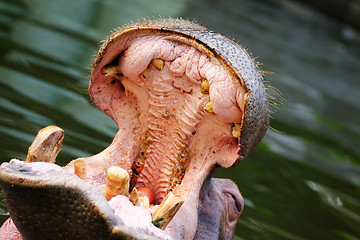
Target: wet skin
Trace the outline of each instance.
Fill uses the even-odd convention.
[[[111,35],[102,45],[93,63],[89,88],[90,95],[94,103],[117,123],[119,130],[110,146],[98,155],[80,159],[85,175],[76,174],[76,166],[79,160],[72,161],[63,169],[52,163],[25,163],[14,160],[1,166],[0,181],[12,220],[5,223],[0,232],[0,237],[11,239],[6,234],[16,236],[18,230],[25,239],[36,239],[40,234],[46,239],[147,239],[231,239],[243,207],[243,200],[235,183],[226,179],[216,179],[211,177],[217,167],[232,168],[247,155],[263,137],[269,124],[268,100],[261,72],[253,59],[245,49],[228,38],[194,23],[178,19],[159,19],[139,22],[123,28]],[[135,206],[129,201],[129,196],[117,196],[108,201],[102,191],[107,180],[107,170],[112,166],[118,166],[128,171],[130,189],[145,187],[154,192],[154,204],[147,208]],[[158,219],[151,218],[157,208],[162,209],[161,203],[168,199],[169,194],[175,196],[174,206],[179,206],[162,230],[156,227]]]

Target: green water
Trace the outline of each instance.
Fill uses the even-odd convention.
[[[262,143],[236,168],[219,170],[216,176],[234,179],[245,198],[246,207],[237,225],[236,239],[360,239],[360,32],[311,10],[288,1],[253,0],[231,1],[154,0],[150,1],[80,0],[55,1],[39,0],[0,0],[0,161],[8,161],[12,158],[25,158],[28,147],[39,129],[50,124],[58,125],[66,131],[63,149],[58,158],[60,165],[80,156],[88,156],[99,152],[109,145],[117,129],[114,123],[91,103],[87,94],[89,68],[92,59],[97,50],[99,41],[103,39],[115,28],[140,18],[159,15],[195,19],[216,31],[232,37],[248,48],[262,65],[262,69],[269,72],[266,77],[273,87],[269,91],[282,93],[278,108],[273,107],[271,127]],[[0,216],[3,222],[8,216],[4,202],[0,202]]]

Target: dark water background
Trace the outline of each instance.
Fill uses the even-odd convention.
[[[8,161],[12,158],[24,159],[28,148],[38,130],[47,125],[56,124],[65,130],[63,149],[58,158],[60,165],[80,156],[88,156],[99,152],[109,145],[117,129],[112,120],[96,109],[89,99],[87,88],[90,63],[97,50],[99,41],[103,39],[115,28],[140,18],[159,15],[195,19],[216,31],[232,37],[248,48],[262,65],[263,70],[268,71],[267,80],[282,93],[279,108],[273,108],[271,127],[262,143],[236,168],[218,171],[217,176],[234,179],[238,185],[245,199],[246,207],[238,223],[235,239],[342,239],[349,240],[360,239],[360,31],[292,1],[250,0],[235,1],[187,0],[116,1],[112,0],[64,0],[60,1],[34,0],[0,0],[0,161]],[[0,217],[3,222],[8,216],[5,205],[1,200]]]

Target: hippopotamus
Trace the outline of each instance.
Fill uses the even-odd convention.
[[[96,107],[115,121],[119,129],[110,146],[96,155],[77,159],[62,167],[55,163],[64,135],[63,130],[55,126],[49,126],[40,131],[30,147],[26,161],[14,159],[0,166],[0,183],[10,216],[0,229],[0,238],[7,239],[169,239],[234,239],[235,226],[244,206],[244,202],[236,184],[231,180],[214,178],[213,173],[219,167],[228,168],[236,166],[258,144],[265,134],[269,124],[269,106],[267,92],[262,72],[249,52],[233,40],[196,23],[182,19],[162,18],[140,21],[120,28],[105,40],[93,61],[88,92]]]

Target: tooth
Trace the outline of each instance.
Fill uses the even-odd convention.
[[[116,66],[112,65],[113,66],[107,66],[103,68],[102,69],[102,73],[106,76],[110,76],[115,77],[121,75],[120,69]]]
[[[148,197],[144,196],[139,196],[139,194],[136,188],[133,188],[133,189],[130,194],[129,200],[136,206],[140,206],[148,209],[149,207],[150,209],[150,201]]]
[[[137,205],[135,206],[140,206],[144,208],[149,209],[150,207],[150,203],[149,198],[145,196],[141,196],[140,198],[139,196],[139,200]]]
[[[107,170],[107,173],[105,187],[105,197],[109,200],[113,197],[117,195],[127,195],[129,192],[129,176],[128,172],[124,169],[119,167],[113,166]]]
[[[138,192],[136,188],[133,188],[133,189],[130,194],[129,200],[136,206],[138,206],[139,201],[139,197]]]
[[[241,125],[239,123],[235,123],[232,130],[232,134],[235,138],[239,138],[240,137],[241,129]]]
[[[212,113],[214,113],[213,106],[211,102],[209,101],[204,108],[207,112]]]
[[[87,178],[86,164],[84,160],[85,159],[79,158],[75,160],[74,161],[74,174],[80,178],[84,180],[88,179]]]
[[[168,193],[166,197],[155,211],[152,216],[153,224],[159,228],[161,229],[165,229],[166,227],[173,218],[182,205],[184,201],[181,197],[176,196],[171,192],[169,193]]]
[[[147,67],[142,73],[141,73],[144,78],[148,78],[149,74],[149,71]]]
[[[209,90],[210,86],[208,81],[206,80],[204,80],[201,84],[200,89],[202,94],[208,94],[209,92]]]
[[[56,126],[49,126],[40,130],[32,143],[28,149],[28,153],[27,155],[26,162],[48,162],[55,163],[55,160],[62,147],[62,143],[64,136],[64,131],[60,128]]]
[[[151,64],[157,68],[157,69],[161,71],[162,70],[163,70],[164,65],[164,61],[162,59],[156,58],[151,60]]]

